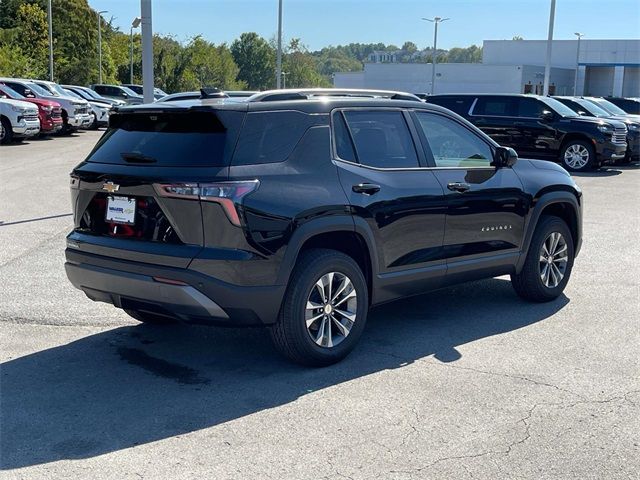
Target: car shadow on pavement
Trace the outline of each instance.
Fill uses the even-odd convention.
[[[615,169],[611,168],[596,170],[592,171],[578,172],[571,172],[571,176],[578,177],[604,177],[615,176],[619,175],[623,172],[616,167]]]
[[[388,369],[396,369],[432,355],[441,362],[453,362],[461,357],[456,347],[484,338],[527,327],[550,317],[570,302],[565,295],[547,304],[532,304],[518,299],[507,280],[492,279],[467,284],[387,304],[372,311],[362,339],[355,351],[341,363],[324,369],[309,369],[290,364],[275,353],[264,329],[217,328],[181,325],[159,326],[136,325],[120,327],[5,362],[1,365],[0,444],[1,469],[11,469],[68,459],[88,458],[206,428],[294,401],[308,393]]]

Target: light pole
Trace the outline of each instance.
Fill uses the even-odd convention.
[[[278,9],[278,23],[277,46],[276,74],[276,88],[279,89],[281,88],[282,64],[282,0],[279,0]]]
[[[555,11],[556,0],[551,0],[551,4],[549,20],[548,34],[547,47],[546,58],[545,73],[543,87],[543,95],[547,96],[549,92],[549,85],[551,65],[552,44],[553,38],[553,34]]]
[[[281,72],[283,84],[283,89],[286,89],[286,77],[288,74],[288,72],[283,72],[285,71]]]
[[[437,48],[437,44],[438,24],[450,19],[451,18],[444,18],[435,16],[433,19],[425,18],[421,19],[427,21],[434,23],[434,38],[432,60],[432,73],[431,90],[431,94],[434,94],[435,88],[436,69],[437,57],[436,52]]]
[[[106,13],[109,11],[98,11],[97,13],[98,25],[98,44],[99,66],[99,79],[98,83],[102,85],[102,59],[101,36],[101,15],[102,13]]]
[[[48,0],[48,30],[49,52],[49,71],[50,81],[54,81],[53,62],[53,51],[52,28],[52,7],[51,0]]]
[[[574,84],[574,95],[578,95],[578,77],[579,65],[580,47],[580,43],[581,39],[584,35],[584,34],[577,32],[573,34],[577,36],[577,43],[576,64],[576,68]]]
[[[145,103],[153,103],[154,99],[154,76],[153,53],[153,39],[152,16],[152,4],[151,0],[141,0],[142,50],[143,82],[143,94]]]
[[[138,28],[141,22],[141,17],[135,17],[131,25],[130,32],[130,83],[132,84],[134,83],[133,68],[133,53],[134,48],[133,37],[133,29]]]

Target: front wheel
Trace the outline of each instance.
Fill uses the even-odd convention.
[[[11,124],[7,118],[3,117],[0,120],[1,124],[0,129],[0,144],[10,144],[13,139],[13,132]]]
[[[338,251],[322,249],[313,249],[302,253],[291,276],[277,323],[271,327],[271,337],[277,349],[284,355],[294,362],[315,367],[326,366],[340,361],[352,351],[360,337],[365,326],[368,310],[368,291],[364,275],[356,262],[350,257]]]
[[[571,233],[566,223],[560,218],[553,216],[542,216],[536,228],[527,255],[524,265],[520,273],[511,275],[512,284],[517,294],[524,299],[537,302],[545,302],[553,300],[561,295],[569,280],[574,261],[574,247]]]
[[[586,141],[580,140],[569,140],[564,146],[561,151],[560,158],[564,167],[571,171],[586,171],[596,167],[595,156],[596,156],[594,147]]]

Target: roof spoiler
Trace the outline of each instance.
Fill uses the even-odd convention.
[[[200,99],[219,98],[228,98],[229,96],[223,91],[217,88],[213,87],[203,87],[199,90],[201,94]]]

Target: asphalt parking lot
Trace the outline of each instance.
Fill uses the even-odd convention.
[[[549,304],[529,304],[517,298],[506,277],[472,283],[389,304],[373,311],[357,350],[340,365],[314,371],[289,364],[277,355],[263,330],[177,326],[155,327],[141,325],[112,307],[91,302],[67,282],[63,266],[64,239],[71,225],[67,174],[90,150],[101,133],[85,132],[70,137],[31,141],[0,148],[0,453],[2,478],[49,478],[384,479],[615,479],[640,478],[640,275],[638,267],[640,168],[614,167],[577,178],[585,194],[584,243],[565,295]]]

